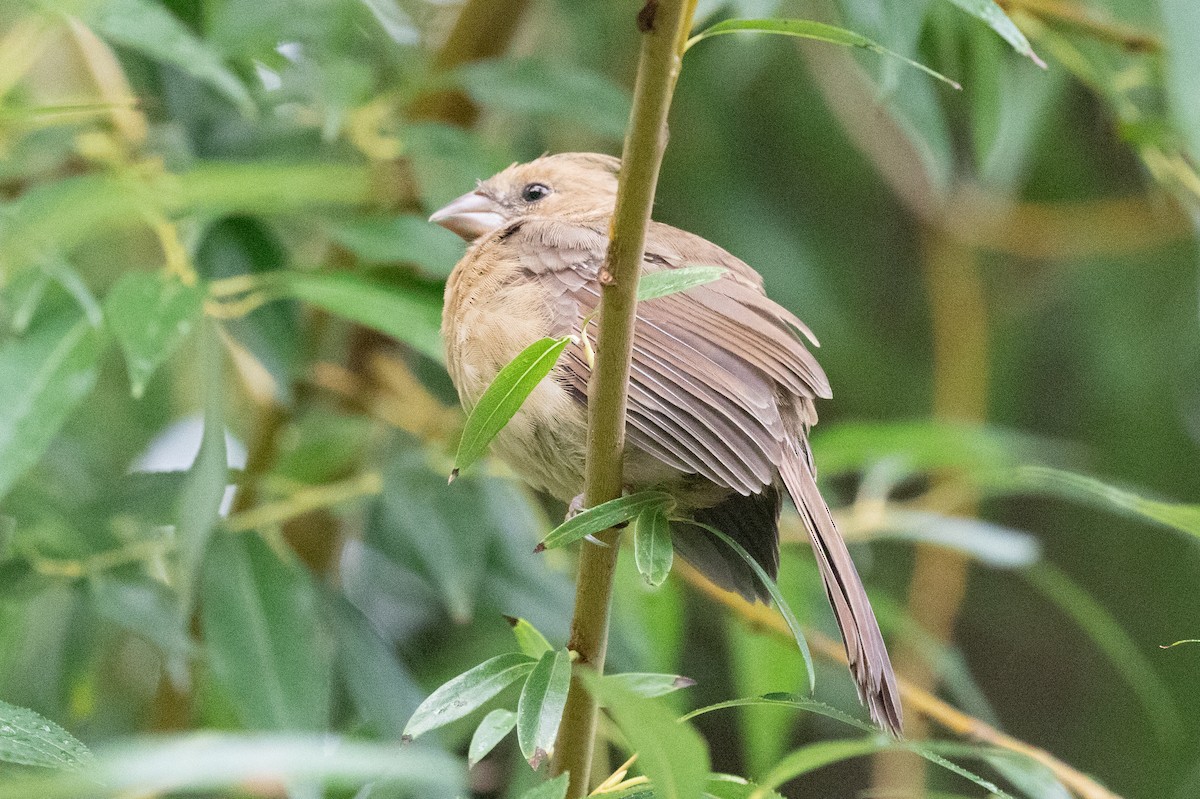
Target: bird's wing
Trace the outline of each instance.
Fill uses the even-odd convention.
[[[634,336],[628,412],[630,442],[684,472],[696,473],[743,494],[757,493],[775,480],[793,415],[806,424],[814,420],[811,398],[830,395],[826,376],[799,337],[808,330],[791,313],[764,296],[759,275],[724,250],[700,238],[662,224],[652,223],[647,240],[644,273],[699,264],[724,266],[729,272],[714,282],[639,304]],[[599,274],[608,242],[604,224],[589,225],[546,219],[524,219],[492,239],[488,246],[506,249],[505,257],[519,258],[524,275],[544,285],[557,336],[578,331],[579,322],[599,305]],[[586,402],[590,363],[583,347],[571,345],[560,363],[560,375],[581,402]],[[587,328],[594,345],[596,325]]]
[[[730,270],[717,281],[639,304],[634,334],[628,410],[629,439],[635,446],[686,472],[696,473],[744,495],[760,494],[780,476],[810,534],[820,571],[842,633],[857,687],[876,722],[898,735],[902,722],[897,687],[883,639],[862,583],[818,488],[805,434],[815,419],[812,399],[831,396],[825,375],[799,336],[811,335],[797,318],[765,296],[758,273],[714,244],[663,224],[650,224],[643,273],[698,264],[720,265]],[[554,318],[553,335],[571,335],[600,302],[599,274],[607,247],[606,224],[589,225],[528,218],[510,226],[492,241],[511,250],[505,256],[519,258],[525,276],[542,283]],[[586,403],[590,365],[583,347],[571,345],[560,362],[559,376],[581,402]],[[763,556],[764,565],[777,565],[777,559]],[[775,553],[773,536],[766,548]]]

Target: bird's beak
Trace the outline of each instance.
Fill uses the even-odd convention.
[[[462,195],[431,215],[428,221],[441,225],[466,240],[471,241],[501,227],[504,223],[504,218],[498,211],[495,201],[478,191]]]

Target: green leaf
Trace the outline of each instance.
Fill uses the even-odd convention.
[[[102,349],[101,339],[97,331],[85,317],[69,316],[37,325],[25,335],[9,342],[0,351],[0,499],[7,493],[15,482],[38,461],[76,406],[91,392],[97,378],[97,362]]]
[[[695,680],[680,675],[630,672],[606,675],[601,678],[604,682],[616,685],[623,691],[645,698],[653,698],[665,695],[681,689],[690,687],[696,684]]]
[[[471,476],[448,488],[444,479],[430,469],[424,453],[419,449],[407,449],[390,462],[384,472],[383,512],[368,531],[368,539],[395,561],[420,568],[440,595],[448,612],[456,622],[465,623],[471,619],[485,574],[490,543],[496,534],[490,518],[484,480]]]
[[[386,643],[364,615],[343,594],[326,588],[324,595],[326,610],[330,617],[338,664],[350,697],[358,711],[377,730],[390,738],[399,738],[407,720],[420,703],[423,691],[397,658],[393,648]]]
[[[363,263],[374,264],[413,263],[430,275],[445,278],[463,255],[462,240],[440,226],[430,224],[422,217],[410,215],[392,217],[366,217],[335,223],[331,229],[332,237],[342,245],[356,254]]]
[[[302,374],[306,343],[302,334],[303,320],[299,302],[287,301],[262,305],[241,317],[222,321],[221,331],[237,343],[239,352],[244,352],[260,365],[271,379],[270,393],[278,404],[287,407],[293,402],[293,385]],[[247,216],[231,216],[205,226],[195,251],[194,265],[203,280],[213,284],[228,278],[253,279],[267,282],[283,270],[289,260],[289,255],[281,239],[263,219]]]
[[[435,691],[417,708],[404,731],[404,740],[411,740],[430,730],[437,728],[468,715],[516,681],[525,678],[539,661],[521,653],[507,653],[492,658],[450,680]]]
[[[785,799],[778,792],[765,790],[756,784],[744,778],[729,774],[713,773],[708,776],[701,799]],[[656,799],[659,795],[651,784],[644,782],[617,790],[595,795],[601,799]]]
[[[738,776],[718,773],[712,773],[706,785],[705,799],[761,799],[785,799],[782,795],[775,791],[765,789],[755,783]]]
[[[1200,505],[1165,502],[1146,498],[1132,492],[1117,488],[1091,477],[1048,467],[1027,466],[999,478],[995,483],[1002,488],[1015,488],[1025,492],[1058,496],[1109,510],[1120,511],[1135,518],[1149,520],[1200,537]]]
[[[993,568],[1008,569],[1027,567],[1037,562],[1041,555],[1040,542],[1031,534],[978,519],[952,516],[932,512],[886,507],[878,530],[871,533],[872,538],[898,538],[955,550]]]
[[[116,43],[141,52],[153,59],[170,64],[210,85],[238,106],[242,114],[251,115],[255,110],[253,102],[246,88],[236,75],[222,63],[220,58],[207,43],[196,37],[186,25],[159,4],[148,0],[108,0],[93,17],[93,24],[102,36]]]
[[[468,750],[468,766],[472,768],[491,752],[498,743],[512,731],[516,724],[517,716],[513,711],[499,708],[488,713],[480,723],[472,737]]]
[[[481,177],[495,174],[511,162],[488,151],[478,135],[451,124],[426,122],[409,125],[404,129],[406,149],[416,180],[417,189],[424,207],[431,211],[442,206],[459,195],[463,186],[472,185]]]
[[[0,700],[0,761],[24,765],[46,767],[58,769],[79,769],[92,761],[92,755],[85,745],[55,723],[30,710],[14,706]]]
[[[250,534],[223,534],[213,541],[204,570],[201,620],[213,672],[231,698],[242,721],[250,728],[286,730],[323,730],[328,722],[332,655],[326,633],[319,621],[318,594],[308,575],[297,566],[284,562],[257,536]]]
[[[640,303],[677,293],[718,280],[728,270],[718,266],[688,266],[675,269],[668,269],[641,275],[638,287],[637,298]]]
[[[666,492],[650,490],[624,496],[584,510],[564,522],[548,534],[537,547],[536,551],[560,547],[634,519],[648,508],[656,506],[667,508],[673,507],[674,499]]]
[[[109,292],[104,301],[105,320],[124,352],[134,398],[143,396],[146,383],[156,370],[181,343],[202,311],[204,292],[199,286],[186,286],[176,278],[164,276],[160,273],[131,272],[124,275]]]
[[[821,702],[801,697],[781,693],[748,698],[730,700],[703,707],[687,714],[680,720],[688,720],[717,710],[750,706],[789,707],[818,714],[841,722],[879,737],[879,730],[869,724]],[[881,748],[907,750],[990,791],[1002,799],[1014,799],[1011,795],[989,781],[945,759],[935,749],[943,746],[957,754],[967,752],[973,756],[982,757],[997,751],[980,747],[965,748],[958,744],[946,745],[935,742],[914,743],[880,737]]]
[[[1168,649],[1185,644],[1196,644],[1200,643],[1200,639],[1181,639],[1170,644],[1161,646],[1162,649]]]
[[[506,110],[525,118],[559,118],[614,139],[623,138],[632,102],[628,91],[605,75],[565,63],[553,64],[535,59],[497,59],[473,62],[457,70],[451,78],[457,81],[476,102],[485,106]]]
[[[1139,646],[1102,604],[1052,563],[1042,562],[1022,573],[1032,585],[1080,627],[1111,662],[1132,692],[1143,705],[1147,720],[1156,731],[1160,745],[1166,747],[1177,745],[1183,732],[1183,722],[1169,688]]]
[[[195,589],[211,536],[220,518],[220,511],[229,477],[224,416],[224,369],[223,350],[214,325],[208,324],[204,330],[202,355],[205,397],[204,426],[200,447],[180,493],[175,520],[178,555],[175,586],[179,596],[179,621],[184,630],[190,622]]]
[[[1046,64],[1033,50],[1028,40],[1001,8],[992,0],[948,0],[971,16],[982,21],[1013,47],[1016,52],[1030,59],[1042,69],[1046,69]]]
[[[513,633],[522,652],[531,657],[540,658],[547,652],[552,651],[553,648],[542,633],[526,619],[506,616],[507,620],[512,628]]]
[[[808,679],[810,692],[815,689],[815,673],[811,653],[801,627],[774,580],[768,575],[762,567],[741,545],[726,534],[715,527],[692,520],[687,520],[689,524],[703,528],[718,538],[743,559],[754,572],[768,593],[787,624],[795,640],[802,655]]]
[[[569,774],[563,773],[557,777],[532,788],[522,794],[520,799],[564,799],[569,786]]]
[[[286,735],[245,735],[197,731],[183,736],[150,738],[121,744],[98,754],[95,765],[81,772],[53,774],[41,777],[15,775],[0,781],[0,799],[72,799],[209,793],[231,789],[244,792],[249,785],[317,784],[337,788],[355,788],[375,780],[410,786],[416,796],[458,795],[467,784],[461,761],[435,749],[415,747],[396,748],[395,743],[354,741],[327,734],[316,736]]]
[[[182,173],[147,173],[141,180],[132,175],[93,174],[63,179],[33,188],[9,205],[0,233],[0,274],[13,273],[40,260],[49,249],[68,253],[95,233],[144,225],[148,215],[175,216],[199,211],[214,215],[240,212],[266,214],[320,205],[356,205],[370,197],[371,171],[363,166],[321,162],[282,164],[275,162],[203,163]]]
[[[638,767],[652,783],[656,799],[694,799],[702,794],[709,772],[709,754],[703,739],[691,725],[676,719],[669,709],[660,702],[643,698],[616,683],[600,679],[586,671],[588,686],[605,706],[628,743],[629,752],[638,754]]]
[[[646,508],[638,515],[634,527],[634,551],[635,563],[639,572],[650,586],[658,587],[665,581],[671,569],[673,557],[673,551],[670,526],[664,504],[656,504]]]
[[[784,35],[865,49],[897,59],[961,91],[961,86],[949,78],[915,61],[897,53],[858,33],[834,26],[809,20],[793,19],[734,19],[721,22],[693,36],[686,44],[686,49],[703,40],[719,35],[746,32],[754,32]]]
[[[812,441],[814,454],[825,476],[863,469],[883,460],[894,460],[905,468],[915,471],[954,469],[973,475],[991,475],[997,470],[1036,460],[1044,461],[1071,451],[1065,445],[998,427],[939,422],[892,422],[888,423],[852,423],[836,424],[824,429],[817,427]]]
[[[767,790],[772,790],[792,780],[828,765],[856,757],[868,755],[889,747],[889,741],[879,735],[866,738],[819,741],[805,746],[786,755],[760,780],[760,786]]]
[[[774,691],[787,690],[803,683],[804,665],[801,658],[796,658],[795,645],[786,638],[769,634],[731,616],[723,619],[727,637],[725,646],[729,654],[730,689],[735,696],[760,695]],[[763,776],[780,761],[791,745],[792,731],[796,724],[795,715],[775,709],[756,707],[744,707],[737,710],[737,720],[740,733],[738,747],[745,761],[745,772]]]
[[[1200,5],[1192,0],[1160,0],[1162,27],[1165,36],[1166,88],[1176,129],[1185,139],[1193,164],[1200,163],[1200,83],[1195,79],[1200,72],[1200,47],[1197,47],[1196,31],[1200,30]]]
[[[370,280],[345,272],[308,273],[292,271],[280,274],[280,287],[286,294],[386,334],[413,347],[417,351],[438,362],[444,358],[440,337],[441,306],[422,294]]]
[[[176,594],[163,584],[145,577],[106,572],[91,575],[88,580],[89,598],[97,614],[115,625],[143,636],[157,646],[168,656],[181,659],[192,653],[194,646],[180,617]]]
[[[535,770],[552,754],[571,682],[571,657],[565,648],[543,654],[529,675],[519,698],[516,721],[518,740],[522,754]]]
[[[543,338],[528,346],[498,373],[468,416],[455,458],[452,480],[481,456],[493,439],[513,417],[530,394],[554,368],[561,354],[571,339],[563,338]]]

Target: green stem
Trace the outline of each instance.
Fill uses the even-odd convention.
[[[666,121],[696,0],[648,0],[637,21],[643,36],[631,118],[625,142],[611,240],[601,275],[602,289],[596,365],[589,388],[589,430],[584,497],[587,508],[618,497],[621,493],[627,395],[638,282],[659,170],[666,143]],[[569,646],[578,656],[555,750],[554,772],[571,774],[567,799],[577,799],[587,795],[596,733],[598,704],[582,683],[580,668],[603,672],[607,644],[613,579],[618,553],[616,530],[609,530],[597,536],[607,547],[585,542],[581,551],[576,600]]]

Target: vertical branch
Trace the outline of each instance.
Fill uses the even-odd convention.
[[[636,19],[643,35],[631,117],[625,142],[610,244],[601,274],[602,292],[597,342],[597,363],[589,388],[589,428],[584,498],[588,507],[616,498],[621,494],[627,394],[638,282],[659,170],[666,143],[666,121],[696,0],[648,0]],[[554,771],[570,773],[569,798],[576,799],[587,794],[596,729],[597,703],[584,686],[577,670],[587,668],[602,673],[606,654],[613,578],[617,557],[617,531],[610,530],[598,536],[605,546],[584,542],[581,554],[569,648],[579,655],[555,750]]]
[[[925,228],[923,252],[926,290],[931,314],[934,364],[933,417],[948,421],[982,422],[987,416],[988,340],[986,299],[976,250],[944,233]],[[908,600],[909,613],[915,622],[938,641],[950,641],[967,587],[968,561],[963,554],[925,544],[917,547]],[[874,779],[876,788],[892,791],[899,789],[919,796],[923,791],[926,771],[925,761],[906,752],[882,753],[876,760]],[[895,667],[915,689],[927,694],[936,692],[937,678],[924,655],[915,646],[903,645],[896,650]],[[928,736],[928,722],[920,714],[910,720],[905,733],[917,741]]]

